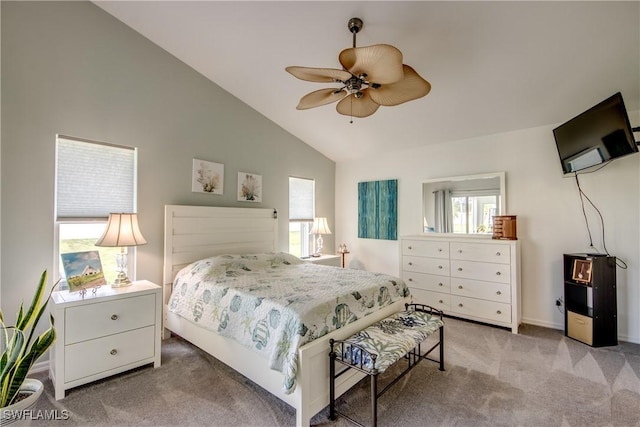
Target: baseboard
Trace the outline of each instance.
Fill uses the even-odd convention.
[[[541,320],[528,318],[523,318],[522,323],[554,329],[564,331],[564,324],[558,324]],[[622,335],[618,334],[618,340],[630,343],[640,344],[640,338],[636,337],[631,337],[626,335]]]
[[[29,372],[32,373],[48,372],[49,368],[49,361],[42,361],[34,364]]]

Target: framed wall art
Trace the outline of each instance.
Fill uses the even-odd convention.
[[[193,159],[192,182],[192,192],[215,194],[223,195],[224,173],[224,166],[223,164],[197,159]]]
[[[572,276],[572,279],[577,282],[584,283],[591,283],[592,267],[592,260],[576,259],[574,261]]]
[[[262,176],[255,174],[243,172],[238,172],[238,195],[237,200],[239,201],[262,202]]]
[[[381,181],[362,182],[358,183],[358,238],[366,238],[390,240],[397,240],[397,180],[385,180]]]
[[[81,291],[85,289],[98,287],[106,284],[98,250],[96,251],[86,251],[84,252],[66,253],[61,255],[63,267],[70,292]]]

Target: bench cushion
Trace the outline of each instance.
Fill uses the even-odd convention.
[[[345,340],[342,359],[346,362],[359,366],[362,358],[362,366],[369,370],[373,370],[373,364],[369,354],[376,354],[375,368],[381,373],[426,339],[430,335],[444,325],[441,319],[426,312],[409,310],[396,313],[373,324]],[[364,353],[357,347],[348,344],[353,343],[365,349]]]

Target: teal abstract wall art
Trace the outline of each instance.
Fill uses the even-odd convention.
[[[366,238],[390,240],[397,240],[397,180],[385,180],[381,181],[362,182],[358,183],[358,238]]]

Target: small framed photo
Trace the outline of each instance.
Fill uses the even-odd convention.
[[[237,200],[239,201],[262,202],[262,179],[261,175],[253,174],[252,173],[238,172],[238,195]]]
[[[224,164],[216,163],[198,159],[193,159],[192,186],[192,192],[215,194],[223,195],[224,173]]]
[[[106,284],[98,250],[85,252],[66,253],[61,255],[63,266],[70,292],[74,292],[89,288],[95,288]]]
[[[577,282],[584,283],[591,283],[592,267],[592,261],[590,260],[575,259],[573,267],[572,279]]]

